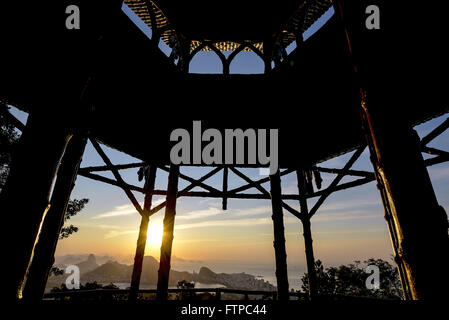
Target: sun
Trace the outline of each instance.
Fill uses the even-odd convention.
[[[148,229],[147,236],[147,245],[156,248],[160,247],[161,243],[162,243],[163,229],[163,225],[160,223],[156,223],[154,224],[150,224]]]

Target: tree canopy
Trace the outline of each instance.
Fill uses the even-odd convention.
[[[69,201],[67,209],[65,214],[64,221],[65,222],[67,222],[72,217],[79,213],[85,206],[88,203],[89,199],[84,198],[82,199],[74,199]],[[79,230],[79,228],[71,224],[67,226],[64,226],[61,230],[60,235],[60,239],[63,239],[68,237]]]
[[[318,259],[315,263],[317,278],[317,289],[319,295],[335,295],[367,297],[383,299],[402,299],[402,290],[398,272],[396,268],[387,261],[380,259],[371,258],[362,262],[358,261],[347,265],[341,265],[338,267],[333,267],[325,268],[322,262]],[[366,272],[367,265],[376,265],[379,269],[379,289],[368,289],[366,285],[366,279],[371,274]],[[308,275],[306,272],[302,278],[302,291],[308,292]]]
[[[8,121],[5,116],[5,111],[8,112],[9,107],[4,103],[0,101],[0,192],[3,187],[6,181],[9,171],[9,166],[11,162],[11,158],[12,150],[18,141],[20,137],[19,133],[16,129],[13,124]]]

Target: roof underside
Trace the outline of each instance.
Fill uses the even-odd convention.
[[[287,62],[268,74],[258,75],[205,75],[183,74],[167,58],[130,20],[118,7],[106,12],[113,0],[102,0],[106,3],[90,18],[84,13],[83,27],[80,32],[67,31],[62,20],[51,20],[65,9],[48,3],[36,2],[25,20],[21,3],[16,3],[17,11],[10,11],[5,21],[10,29],[0,28],[0,32],[7,49],[2,52],[3,63],[0,81],[0,99],[32,113],[49,112],[55,126],[72,124],[90,126],[92,135],[110,146],[149,163],[168,163],[170,150],[170,132],[177,127],[191,130],[193,120],[202,120],[203,128],[279,128],[279,155],[282,167],[295,166],[301,163],[316,163],[357,147],[363,140],[360,118],[360,84],[355,79],[351,58],[346,49],[346,38],[341,25],[334,15],[324,27],[291,53]],[[421,13],[426,7],[422,7],[418,17],[430,17],[425,23],[409,26],[405,34],[403,28],[389,29],[376,51],[369,53],[369,72],[378,74],[381,81],[376,83],[382,94],[383,104],[377,107],[398,114],[410,124],[415,124],[448,111],[447,82],[440,80],[448,77],[448,49],[441,40],[448,37],[441,25],[446,20]],[[188,19],[179,18],[170,9],[173,1],[166,1],[166,15],[177,23],[176,29],[200,39],[208,39],[214,35],[221,38],[219,23],[199,23],[186,24]],[[235,39],[237,29],[242,27],[242,39],[255,39],[262,34],[243,27],[248,23],[235,17],[236,26],[229,28],[229,39]],[[273,21],[287,21],[289,16],[277,7],[273,9]],[[93,108],[93,114],[86,115],[80,112],[87,104]],[[274,30],[280,23],[271,23],[265,29]],[[188,2],[184,0],[177,11],[181,13]],[[250,19],[254,25],[260,14]],[[80,104],[81,91],[84,98]],[[230,10],[218,14],[226,15]]]
[[[125,0],[126,5],[138,15],[150,28],[162,30],[161,38],[168,46],[173,47],[177,36],[181,35],[191,41],[190,49],[195,50],[204,39],[213,42],[215,47],[221,51],[235,51],[243,41],[250,43],[257,49],[263,52],[263,40],[277,35],[285,48],[296,39],[295,32],[303,33],[330,8],[332,4],[330,0],[313,0],[307,1],[307,6],[303,0],[295,1],[275,1],[265,5],[259,2],[251,1],[227,1],[223,2],[199,1],[182,1],[164,0],[160,1],[140,0]],[[211,47],[205,46],[200,51],[211,51]],[[252,51],[251,48],[246,47],[243,51]]]

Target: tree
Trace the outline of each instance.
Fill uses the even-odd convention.
[[[74,199],[69,201],[67,209],[64,218],[64,222],[68,221],[72,217],[79,213],[85,206],[88,203],[89,199],[84,198],[82,199]],[[68,226],[64,226],[61,230],[59,235],[59,239],[63,239],[67,238],[72,234],[78,232],[79,228],[71,224]],[[50,275],[58,276],[64,273],[64,270],[54,266],[50,270]]]
[[[367,297],[383,299],[398,299],[402,298],[402,291],[399,276],[396,268],[385,260],[371,258],[362,262],[358,261],[347,265],[341,265],[338,267],[325,268],[320,260],[315,261],[315,265],[317,276],[317,289],[319,295],[337,295],[352,296]],[[375,265],[379,268],[380,288],[372,290],[366,287],[366,280],[369,275],[366,271],[367,265]],[[302,278],[302,291],[308,292],[308,275],[306,272]]]
[[[178,282],[177,287],[179,289],[184,289],[177,295],[177,299],[180,300],[184,300],[193,299],[197,296],[196,295],[193,291],[190,290],[195,288],[195,283],[193,282],[189,282],[185,280],[183,280]]]
[[[82,199],[76,199],[70,200],[65,214],[64,221],[65,222],[66,222],[81,211],[85,206],[88,203],[89,199],[84,198]],[[72,234],[78,231],[80,229],[79,228],[71,224],[68,226],[64,226],[61,230],[60,235],[60,239],[64,239],[69,237]]]
[[[19,140],[20,134],[12,123],[8,121],[5,115],[10,108],[6,103],[0,101],[0,192],[5,183],[9,172],[9,167],[11,162],[12,150]],[[68,207],[64,218],[64,222],[68,221],[72,217],[80,212],[88,202],[88,199],[81,199],[79,200],[75,199],[69,201]],[[68,237],[79,230],[76,226],[71,225],[62,228],[60,235],[60,240]]]
[[[0,192],[3,187],[6,181],[9,171],[9,167],[11,162],[11,158],[12,150],[18,141],[20,137],[19,132],[15,129],[14,125],[7,121],[7,120],[3,112],[7,112],[11,108],[4,103],[0,101]]]
[[[12,151],[19,140],[20,134],[12,123],[8,121],[5,115],[10,108],[8,105],[1,101],[0,102],[0,192],[6,182],[12,157]],[[82,199],[76,199],[70,200],[64,217],[64,222],[66,222],[81,211],[90,200],[84,198]],[[71,224],[70,225],[62,228],[58,239],[64,239],[68,237],[79,230],[79,228]],[[52,267],[49,273],[56,276],[64,273],[64,271],[56,267]]]
[[[315,263],[316,278],[317,284],[317,288],[318,294],[325,295],[329,295],[334,294],[335,288],[335,283],[334,276],[329,269],[325,270],[323,264],[320,260],[316,260]],[[304,273],[303,277],[301,278],[302,284],[301,288],[304,292],[308,292],[308,274]]]

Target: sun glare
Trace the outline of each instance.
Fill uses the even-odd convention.
[[[160,247],[162,241],[163,231],[163,225],[159,223],[160,224],[150,224],[148,229],[147,238],[147,245],[153,247],[153,248]]]

